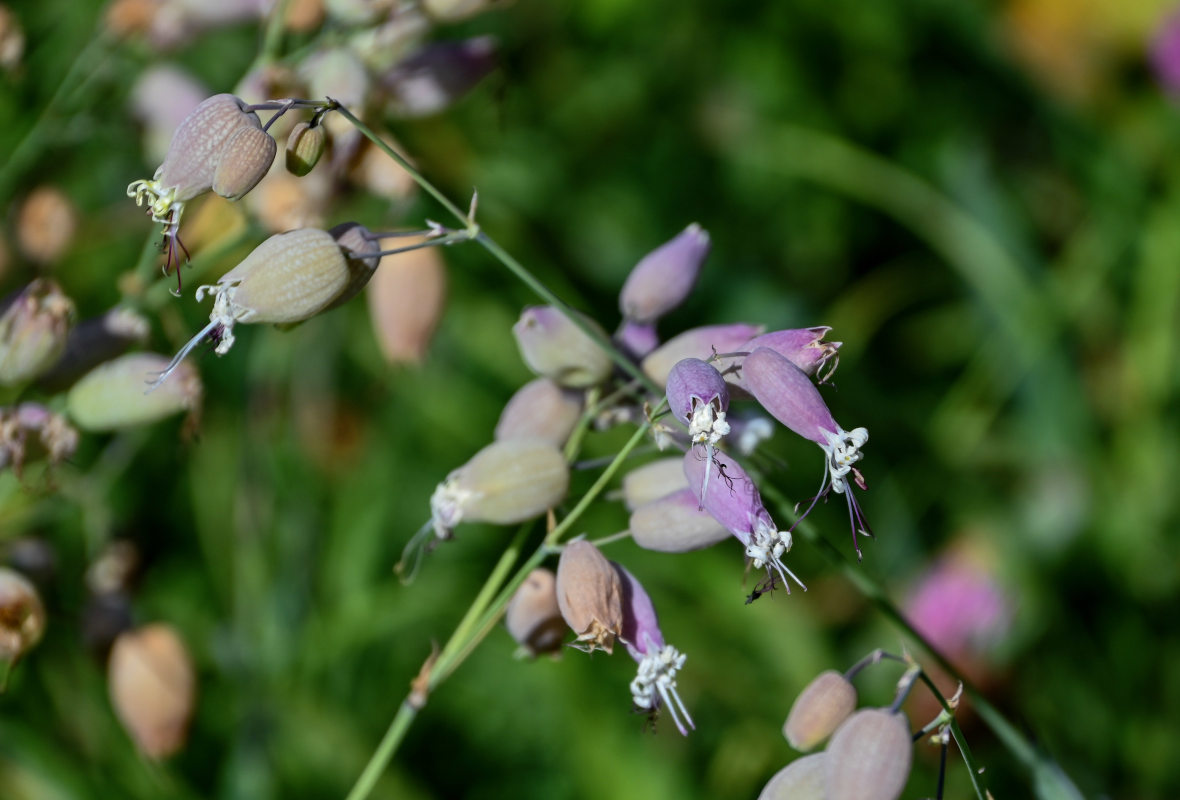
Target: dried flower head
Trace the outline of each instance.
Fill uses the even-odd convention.
[[[183,746],[195,702],[196,676],[189,654],[181,638],[171,626],[164,624],[153,624],[119,635],[110,653],[108,668],[109,692],[116,714],[141,752],[149,758],[160,759],[173,754]]]
[[[508,603],[505,614],[506,627],[514,639],[529,656],[559,651],[567,629],[558,604],[556,590],[556,577],[552,571],[544,568],[536,568],[530,572]]]
[[[11,568],[0,566],[0,661],[13,662],[37,644],[43,633],[46,622],[46,614],[38,592],[29,580]]]
[[[857,690],[843,674],[829,669],[821,673],[806,686],[793,703],[783,728],[784,735],[791,746],[800,751],[809,751],[833,733],[838,726],[855,710],[857,701]]]
[[[911,767],[913,747],[910,728],[904,714],[886,709],[863,709],[850,716],[836,731],[825,750],[825,788],[827,800],[896,800],[905,788]]]
[[[616,639],[623,631],[622,587],[619,576],[611,564],[591,542],[581,540],[567,544],[563,549],[558,564],[556,589],[559,607],[563,618],[577,636],[574,646],[589,652],[599,649],[611,653]]]

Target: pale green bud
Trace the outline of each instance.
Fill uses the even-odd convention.
[[[199,406],[202,394],[202,385],[195,368],[188,364],[176,365],[172,379],[150,393],[146,392],[147,380],[168,368],[168,357],[150,353],[131,353],[101,364],[76,383],[67,395],[67,412],[80,429],[95,432],[107,431],[150,424],[182,411],[194,412]]]
[[[683,457],[677,456],[655,460],[632,470],[625,475],[622,482],[623,497],[626,508],[631,511],[682,489],[688,488],[688,482],[683,471]]]
[[[74,309],[74,303],[61,292],[56,283],[45,279],[37,279],[16,295],[0,315],[0,385],[18,385],[37,377],[54,363],[64,350]]]
[[[314,167],[324,152],[326,140],[323,126],[318,124],[314,126],[307,122],[300,122],[292,130],[288,137],[285,152],[285,160],[286,168],[291,174],[302,177],[308,174]]]
[[[562,312],[552,306],[533,306],[525,309],[513,330],[524,361],[537,374],[551,379],[563,386],[574,388],[587,388],[599,384],[610,375],[612,363],[605,351]],[[602,333],[596,323],[583,315],[586,324]]]

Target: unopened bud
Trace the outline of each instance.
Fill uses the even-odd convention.
[[[19,572],[7,567],[0,567],[0,661],[11,663],[35,646],[42,636],[46,622],[46,614],[38,592],[31,582]]]
[[[292,174],[301,177],[307,175],[314,167],[324,152],[326,140],[323,126],[318,124],[314,126],[307,122],[300,122],[292,130],[287,139],[285,158],[286,169]]]
[[[74,304],[53,281],[38,278],[10,299],[0,318],[0,385],[17,385],[33,379],[51,366],[61,354],[66,344],[70,320],[74,311]]]
[[[533,569],[515,592],[506,609],[505,616],[506,627],[516,642],[531,656],[559,651],[567,629],[558,606],[556,591],[556,578],[553,572],[544,568]]]
[[[77,226],[77,212],[74,205],[66,195],[54,187],[42,186],[34,190],[27,198],[21,207],[17,222],[17,239],[19,247],[27,258],[40,264],[49,264],[59,259],[72,242]]]
[[[191,659],[183,642],[171,626],[164,624],[153,624],[119,635],[111,651],[108,667],[109,692],[116,714],[140,751],[149,758],[160,759],[176,753],[184,744],[195,701],[196,679]]]
[[[277,150],[276,141],[264,130],[248,125],[242,125],[231,135],[217,164],[211,187],[215,193],[232,201],[239,200],[257,185],[267,173],[273,163]]]
[[[493,443],[484,448],[463,466],[454,471],[436,489],[431,499],[432,520],[436,534],[442,539],[450,538],[454,527],[462,521],[487,522],[497,524],[514,524],[536,517],[556,505],[565,497],[569,483],[569,468],[563,456],[552,443],[537,439],[512,439]]]
[[[698,501],[692,490],[686,487],[669,495],[650,502],[635,509],[630,517],[629,526],[633,540],[641,547],[653,551],[669,553],[681,553],[712,546],[730,537],[729,531],[710,514],[699,508]]]
[[[761,332],[761,327],[738,323],[732,324],[704,326],[688,330],[669,340],[644,358],[641,365],[646,375],[659,385],[665,385],[675,364],[686,358],[709,359],[715,353],[719,354],[737,352],[744,343]],[[716,369],[732,381],[727,372],[738,359],[721,359],[713,363]]]
[[[533,306],[525,309],[513,330],[524,361],[537,374],[551,379],[561,385],[573,388],[586,388],[599,384],[609,376],[612,366],[610,358],[597,343],[559,310],[550,306]],[[580,316],[585,323],[601,333],[601,329],[588,317]]]
[[[702,264],[710,249],[709,235],[694,223],[676,237],[645,256],[629,274],[620,293],[619,306],[624,318],[638,322],[653,322],[681,304],[687,297],[696,283]]]
[[[153,375],[160,373],[168,367],[168,357],[150,353],[131,353],[101,364],[86,375],[71,388],[67,397],[68,415],[81,429],[94,432],[108,431],[151,424],[181,411],[195,411],[199,406],[202,394],[202,384],[195,368],[188,364],[178,365],[171,379],[150,393],[145,393],[145,382]]]
[[[796,759],[773,776],[760,793],[757,800],[827,800],[824,787],[825,764],[828,756],[824,753],[816,753]]]
[[[515,393],[506,405],[495,428],[495,439],[502,440],[521,438],[537,438],[547,441],[560,448],[564,446],[582,414],[583,400],[581,394],[562,388],[547,378],[538,378],[526,384]]]
[[[687,480],[684,474],[682,457],[670,457],[656,460],[627,472],[622,481],[623,501],[628,510],[633,511],[642,506],[688,487]]]
[[[384,256],[367,291],[370,316],[378,344],[387,362],[394,364],[408,363],[417,364],[423,361],[443,312],[446,298],[446,270],[439,248],[431,246]],[[406,245],[417,243],[412,239]]]
[[[855,687],[839,672],[828,670],[820,674],[807,685],[793,703],[783,728],[784,736],[793,748],[805,752],[810,750],[829,736],[856,709],[857,695]]]
[[[583,540],[570,543],[564,547],[558,564],[556,592],[561,613],[569,627],[577,634],[577,643],[588,653],[600,648],[611,654],[616,639],[622,632],[623,617],[622,604],[622,589],[618,573],[593,544]]]
[[[614,340],[621,350],[636,359],[641,359],[656,349],[660,343],[659,336],[654,323],[639,323],[624,319],[618,330],[614,336]]]
[[[883,709],[863,709],[850,716],[836,731],[825,750],[825,787],[827,800],[896,800],[905,788],[911,767],[913,746],[909,725],[904,714]]]

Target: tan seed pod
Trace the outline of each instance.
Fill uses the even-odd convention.
[[[825,789],[828,800],[896,800],[905,788],[911,767],[913,746],[909,725],[904,714],[891,712],[887,709],[863,709],[850,716],[835,732],[825,751]]]
[[[0,317],[0,385],[19,385],[35,378],[54,364],[64,350],[75,305],[52,280],[37,279],[9,300]]]
[[[67,412],[78,427],[86,431],[101,432],[147,425],[183,411],[194,412],[199,408],[202,395],[202,384],[195,368],[190,364],[181,364],[176,367],[172,378],[159,389],[146,394],[148,382],[167,368],[170,362],[166,356],[149,353],[130,353],[100,365],[88,373],[71,388],[67,396]]]
[[[431,498],[432,518],[436,534],[443,539],[450,538],[453,528],[463,520],[499,524],[512,524],[531,519],[554,507],[565,497],[569,483],[569,468],[563,456],[551,443],[536,439],[517,439],[491,443],[464,465],[450,474],[445,482],[439,485]]]
[[[559,651],[567,629],[558,604],[556,590],[556,578],[553,572],[544,568],[533,569],[515,592],[506,609],[505,622],[510,635],[531,656]]]
[[[731,537],[730,532],[706,511],[701,510],[697,499],[689,487],[639,507],[630,516],[629,527],[633,539],[639,546],[652,551],[671,553],[680,553],[709,547]]]
[[[120,634],[112,647],[108,665],[108,688],[116,714],[140,751],[150,758],[161,759],[177,752],[184,744],[195,701],[196,679],[191,659],[183,641],[170,625],[156,623]]]
[[[446,298],[446,270],[439,247],[424,247],[414,250],[384,256],[367,292],[370,317],[378,344],[387,362],[394,364],[417,364],[423,361],[443,312]],[[415,240],[399,240],[399,246],[415,244]]]
[[[277,143],[267,132],[249,125],[242,125],[230,136],[217,164],[211,188],[215,193],[232,201],[239,200],[255,187],[267,173],[274,161],[277,150]]]
[[[325,150],[326,140],[323,127],[319,125],[313,126],[305,121],[297,124],[292,130],[288,137],[285,150],[285,165],[288,172],[299,177],[307,175],[315,166]]]
[[[823,752],[799,757],[774,775],[759,795],[758,800],[827,800],[824,788],[824,780],[826,756]]]
[[[49,264],[59,259],[72,242],[77,226],[77,211],[68,197],[58,189],[48,186],[42,186],[34,190],[26,199],[21,208],[17,222],[17,242],[21,250],[27,258],[40,264]]]
[[[11,663],[35,646],[42,636],[46,622],[46,614],[37,590],[27,578],[11,568],[0,566],[0,661]]]
[[[688,487],[688,483],[684,473],[683,458],[679,456],[659,459],[632,470],[624,476],[622,483],[624,504],[628,510],[633,511],[642,506]]]
[[[588,388],[599,384],[609,376],[613,365],[607,353],[569,318],[555,307],[546,306],[527,307],[512,329],[524,361],[537,374],[551,379],[563,386],[574,388]],[[598,324],[581,314],[580,316],[589,327],[605,336]]]
[[[217,282],[219,287],[232,287],[227,293],[234,320],[245,323],[287,323],[303,321],[328,307],[351,283],[351,273],[345,255],[331,234],[320,229],[306,228],[271,236]]]
[[[599,648],[611,654],[616,639],[621,633],[623,624],[622,589],[618,573],[593,544],[583,540],[570,543],[563,550],[558,564],[556,589],[559,608],[564,619],[577,636],[578,646],[590,653]]]
[[[584,402],[582,394],[562,388],[548,378],[538,378],[526,384],[512,396],[502,412],[495,429],[495,439],[500,440],[519,438],[539,438],[550,442],[557,447],[563,447],[581,416]]]
[[[856,709],[857,695],[855,687],[842,674],[832,669],[821,673],[806,686],[793,703],[783,728],[784,735],[790,745],[799,751],[809,751],[833,733],[836,729]]]

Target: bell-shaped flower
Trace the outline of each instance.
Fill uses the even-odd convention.
[[[676,673],[684,666],[686,656],[674,647],[666,644],[660,630],[653,603],[641,584],[627,569],[615,562],[610,562],[618,575],[622,591],[622,630],[620,636],[632,658],[639,664],[637,674],[630,687],[634,704],[637,708],[654,716],[662,705],[667,709],[680,733],[685,736],[695,726],[677,691]]]
[[[666,394],[671,411],[679,421],[688,425],[690,447],[702,446],[708,459],[712,460],[715,446],[731,429],[725,418],[729,400],[729,395],[725,380],[713,366],[697,358],[686,358],[675,364],[669,376],[666,387]],[[704,470],[704,480],[707,484],[711,470]]]
[[[710,236],[694,222],[673,239],[646,255],[629,274],[621,290],[619,302],[620,310],[627,322],[651,323],[678,306],[685,300],[695,285],[702,265],[710,250]]]
[[[558,565],[556,581],[557,600],[562,617],[578,637],[573,646],[591,653],[598,648],[611,654],[615,641],[623,632],[622,586],[619,575],[594,544],[584,540],[570,542],[563,548]]]
[[[839,357],[838,352],[843,342],[826,342],[821,340],[831,329],[828,325],[809,328],[789,329],[769,332],[753,338],[742,347],[743,350],[751,352],[759,347],[766,347],[777,352],[788,359],[807,375],[816,375],[822,370],[823,374],[819,379],[820,384],[830,380],[838,365]]]
[[[782,579],[784,587],[790,592],[788,576],[806,590],[804,584],[783,563],[782,558],[791,548],[793,541],[790,531],[780,531],[764,506],[756,485],[740,466],[723,452],[716,451],[710,460],[691,450],[684,457],[684,472],[700,507],[707,511],[744,545],[746,554],[753,562],[755,568],[767,568],[772,587],[775,574]],[[704,480],[706,471],[714,473],[709,481]]]
[[[784,356],[766,347],[759,347],[746,357],[742,366],[743,385],[773,417],[797,434],[819,445],[826,457],[826,467],[819,491],[800,519],[806,516],[817,501],[831,491],[846,496],[857,555],[862,557],[856,533],[872,537],[872,532],[852,492],[850,481],[863,490],[866,486],[863,476],[853,465],[862,458],[861,449],[868,440],[868,431],[862,427],[847,431],[837,424],[816,387],[802,370]]]

